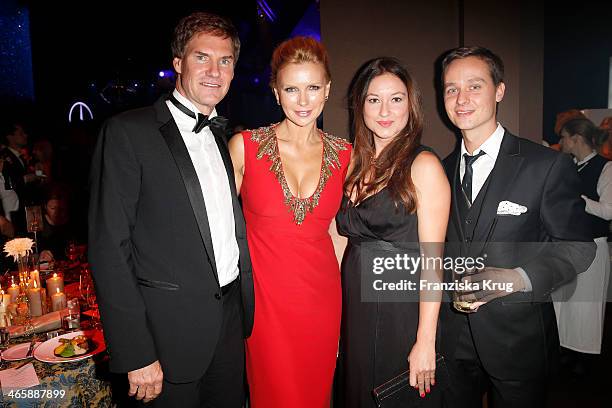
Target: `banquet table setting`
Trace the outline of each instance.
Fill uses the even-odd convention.
[[[83,245],[76,250],[71,260],[45,263],[27,264],[16,258],[18,270],[5,273],[0,281],[0,348],[2,352],[0,366],[0,407],[82,407],[87,406],[106,407],[118,405],[113,398],[113,382],[120,383],[116,375],[109,372],[108,357],[98,310],[95,292]]]

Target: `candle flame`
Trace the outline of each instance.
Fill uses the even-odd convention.
[[[58,286],[56,289],[56,293],[60,293],[60,290]]]
[[[54,273],[53,276],[53,278],[57,278],[57,273]]]
[[[37,288],[37,283],[35,279],[33,282],[34,288]]]

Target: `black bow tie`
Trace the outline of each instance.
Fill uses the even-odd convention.
[[[192,130],[193,132],[198,133],[207,126],[214,128],[222,129],[226,127],[228,120],[221,116],[216,116],[212,119],[208,119],[208,116],[203,114],[199,113],[197,115],[188,108],[178,101],[174,95],[170,94],[168,98],[179,110],[188,116],[196,120],[196,124]]]

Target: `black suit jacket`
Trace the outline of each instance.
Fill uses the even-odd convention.
[[[26,173],[26,168],[25,166],[17,155],[7,147],[0,151],[0,155],[5,161],[3,171],[3,173],[7,173],[10,174],[13,183],[15,183],[17,188],[22,188],[24,184],[24,176]]]
[[[24,178],[26,171],[26,167],[14,153],[7,147],[0,151],[0,157],[4,159],[4,164],[2,172],[5,179],[5,188],[7,184],[6,181],[9,180],[9,184],[16,193],[19,199],[19,208],[10,214],[13,225],[18,233],[25,233],[27,230],[25,212],[25,206],[32,204],[33,191],[28,191]]]
[[[480,211],[471,222],[475,223],[472,240],[466,239],[464,220],[460,216],[458,200],[462,200],[459,182],[460,146],[444,160],[444,166],[452,188],[452,208],[447,234],[447,251],[449,255],[477,257],[487,253],[487,265],[507,268],[522,267],[531,281],[532,291],[515,293],[492,301],[482,307],[475,313],[465,315],[455,311],[450,303],[444,304],[441,311],[443,352],[452,357],[462,325],[469,324],[479,357],[488,373],[499,379],[524,379],[544,376],[548,372],[558,346],[558,336],[555,317],[550,295],[553,290],[575,279],[576,274],[586,270],[594,258],[595,246],[588,231],[583,228],[584,204],[580,197],[579,182],[575,166],[569,157],[505,131],[498,157],[489,178],[488,187],[480,192],[484,195]],[[505,200],[527,207],[527,212],[517,216],[497,214],[498,204]]]
[[[222,301],[204,198],[195,170],[176,124],[162,97],[151,107],[125,112],[110,119],[103,125],[92,163],[89,217],[89,254],[113,372],[127,372],[160,360],[166,378],[175,382],[192,381],[203,374],[211,361],[222,323]],[[235,231],[240,253],[239,265],[242,294],[244,336],[250,335],[253,323],[254,299],[251,265],[246,239],[245,224],[236,193],[233,169],[222,129],[212,129],[227,171],[227,178],[216,182],[230,184],[235,222]]]

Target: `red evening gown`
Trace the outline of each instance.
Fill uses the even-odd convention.
[[[254,326],[251,337],[246,341],[246,367],[252,408],[318,408],[329,407],[338,346],[341,311],[341,284],[338,264],[328,229],[339,208],[343,192],[343,184],[350,156],[350,145],[342,139],[320,132],[323,142],[323,157],[319,184],[314,194],[304,200],[293,196],[284,176],[273,126],[243,132],[245,155],[244,174],[241,190],[249,246],[253,267],[256,300]]]

